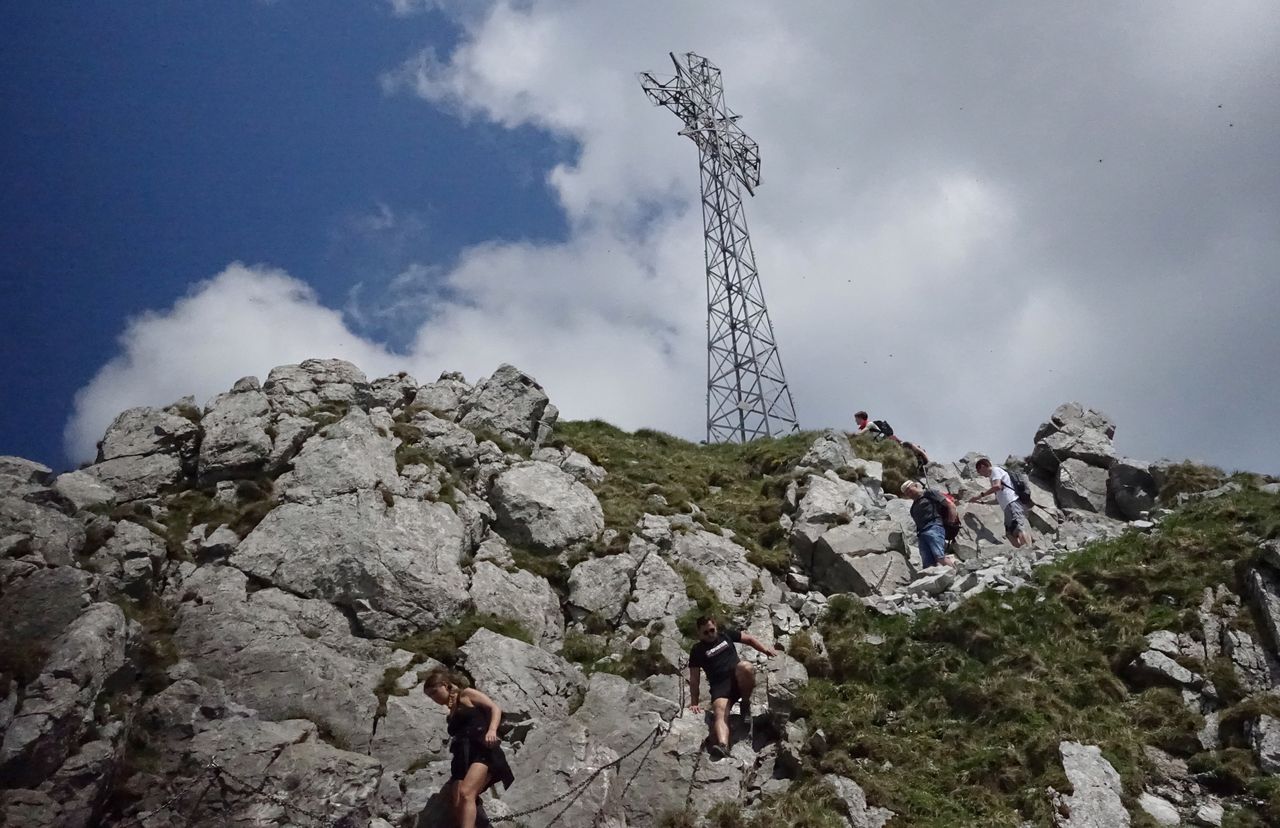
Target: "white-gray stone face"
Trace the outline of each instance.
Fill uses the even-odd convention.
[[[1066,509],[1077,509],[1099,513],[1105,513],[1107,498],[1107,471],[1076,459],[1066,459],[1058,466],[1057,495],[1059,505]]]
[[[594,539],[604,528],[603,512],[595,493],[555,466],[537,460],[519,464],[501,473],[494,479],[489,501],[496,515],[496,524],[500,531],[513,542],[547,550],[561,549],[577,542]]]
[[[504,711],[504,724],[526,733],[530,726],[545,726],[565,719],[586,686],[586,678],[576,666],[542,649],[481,628],[460,649],[462,664],[474,679],[476,687],[496,701]]]
[[[687,565],[701,574],[707,584],[724,604],[736,607],[748,604],[759,590],[761,600],[772,601],[777,594],[777,588],[770,577],[758,567],[748,561],[746,549],[726,537],[701,530],[674,533],[671,551],[673,561]]]
[[[156,408],[139,407],[129,409],[117,416],[108,428],[101,445],[99,459],[104,461],[125,457],[133,457],[158,453],[181,454],[189,449],[197,434],[197,426],[188,419]]]
[[[181,654],[197,666],[202,674],[221,680],[239,703],[258,710],[265,719],[306,718],[334,734],[355,751],[367,749],[379,704],[375,692],[384,672],[395,660],[389,646],[351,635],[348,619],[328,601],[305,599],[271,588],[249,592],[247,576],[231,566],[204,566],[180,583],[182,601],[176,608],[177,627],[173,638]]]
[[[397,494],[404,489],[398,473],[394,455],[399,441],[388,431],[392,421],[383,412],[380,417],[353,410],[341,420],[322,429],[307,440],[293,462],[293,470],[279,477],[277,488],[284,498],[295,500],[308,500],[382,487]]]
[[[275,411],[297,415],[303,415],[313,408],[328,403],[353,406],[358,405],[368,393],[369,384],[365,375],[350,362],[336,359],[310,359],[296,365],[278,366],[271,371],[263,388]]]
[[[632,579],[637,569],[637,562],[630,554],[624,553],[585,560],[573,568],[569,581],[569,605],[576,616],[581,617],[587,614],[594,614],[610,621],[618,620],[626,606],[632,590]]]
[[[116,497],[114,491],[95,477],[84,471],[77,470],[61,474],[54,480],[52,488],[68,500],[78,509],[84,510],[94,506],[114,503]]]
[[[258,389],[221,394],[212,401],[201,420],[202,438],[200,444],[198,474],[204,480],[214,480],[250,473],[263,467],[271,454],[272,440],[267,431],[271,413],[267,396]]]
[[[816,438],[798,465],[821,469],[828,469],[838,471],[852,465],[859,459],[849,442],[847,436],[837,430],[829,430]]]
[[[1059,747],[1064,769],[1074,792],[1068,796],[1059,795],[1060,804],[1055,815],[1055,824],[1061,828],[1127,828],[1130,824],[1130,817],[1122,802],[1123,787],[1119,775],[1096,746],[1064,741]]]
[[[685,581],[662,557],[655,549],[646,553],[634,576],[634,590],[624,612],[625,621],[635,624],[642,624],[667,618],[679,618],[692,607],[694,603],[687,597]]]
[[[479,383],[461,406],[460,425],[472,430],[485,429],[530,442],[536,437],[549,405],[549,398],[536,380],[511,365],[503,364],[488,378]]]
[[[476,612],[512,619],[520,623],[533,637],[535,642],[548,649],[556,650],[564,637],[564,621],[559,598],[545,578],[523,570],[509,571],[486,561],[477,561],[473,567],[470,590],[470,595]]]
[[[414,397],[413,404],[424,408],[438,416],[450,420],[456,420],[461,405],[472,393],[474,389],[465,380],[461,374],[445,371],[436,382],[426,384],[421,386]]]
[[[466,550],[462,522],[448,505],[401,498],[389,507],[380,492],[362,492],[327,498],[314,503],[284,503],[272,510],[236,549],[229,562],[234,566],[271,584],[306,597],[319,598],[361,611],[368,608],[378,633],[397,638],[415,628],[430,629],[457,617],[467,602],[467,585],[460,561]]]

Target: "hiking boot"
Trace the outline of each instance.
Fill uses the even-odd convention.
[[[741,718],[745,721],[751,721],[752,717],[752,713],[750,700],[745,697],[740,699],[739,704],[739,710]]]
[[[713,759],[723,759],[727,757],[728,752],[725,746],[714,742],[708,747],[708,752]]]

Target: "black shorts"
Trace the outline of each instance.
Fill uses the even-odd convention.
[[[740,694],[735,673],[730,673],[724,676],[714,678],[708,677],[709,688],[712,701],[721,698],[726,698],[731,702],[739,698]]]

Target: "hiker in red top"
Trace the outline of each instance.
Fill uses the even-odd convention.
[[[735,699],[741,699],[740,712],[744,721],[751,722],[750,697],[755,685],[755,674],[752,665],[739,659],[735,644],[742,643],[769,657],[776,655],[775,651],[765,645],[752,635],[732,629],[719,630],[715,617],[703,616],[697,620],[698,641],[691,650],[689,666],[690,710],[696,713],[703,712],[700,703],[700,671],[705,670],[707,674],[714,717],[712,740],[709,751],[714,758],[724,758],[728,753],[729,731],[726,719],[728,708]]]
[[[893,429],[887,421],[883,420],[870,421],[867,411],[857,411],[854,416],[857,427],[856,435],[868,434],[878,441],[886,438],[901,442],[894,434]]]

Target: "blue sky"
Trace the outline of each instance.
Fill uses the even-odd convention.
[[[140,0],[127,3],[4,4],[0,9],[0,75],[5,78],[0,111],[0,279],[6,299],[0,306],[5,358],[0,364],[0,451],[64,467],[62,433],[75,394],[105,361],[128,315],[171,304],[196,281],[215,274],[233,260],[269,264],[303,275],[325,304],[343,307],[357,282],[367,296],[416,260],[446,264],[465,246],[493,238],[555,238],[564,235],[564,220],[543,180],[544,169],[569,149],[536,129],[505,130],[481,121],[464,122],[413,97],[381,94],[378,76],[424,45],[450,51],[459,29],[439,12],[399,19],[381,5],[340,0],[175,3]],[[400,345],[405,332],[376,319],[360,327],[363,332]],[[414,217],[409,233],[384,226],[383,211]]]
[[[653,108],[636,83],[638,70],[667,71],[667,52],[699,51],[723,69],[727,101],[761,149],[763,183],[746,209],[765,294],[802,427],[848,426],[851,412],[864,407],[937,456],[1027,454],[1036,428],[1061,402],[1077,400],[1113,416],[1119,452],[1139,458],[1188,457],[1235,468],[1280,472],[1273,412],[1280,408],[1280,325],[1280,8],[1271,0],[1134,4],[963,0],[932,6],[814,0],[695,3],[679,0],[232,0],[4,5],[0,9],[0,345],[0,450],[64,467],[89,459],[113,415],[132,405],[163,405],[189,394],[202,403],[245,376],[310,357],[347,357],[372,377],[405,369],[423,382],[452,369],[475,381],[507,361],[535,375],[567,418],[592,417],[699,438],[704,428],[705,313],[696,153],[670,113]]]

